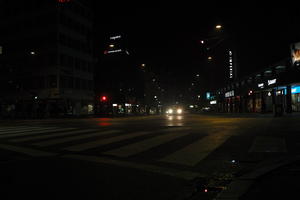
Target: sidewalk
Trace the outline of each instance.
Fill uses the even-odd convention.
[[[241,118],[281,118],[296,117],[300,117],[300,112],[287,113],[283,113],[283,115],[278,117],[275,117],[273,113],[226,113],[208,112],[204,112],[200,113],[196,113],[202,115],[220,116],[224,117]]]
[[[242,200],[265,199],[296,199],[299,194],[300,188],[300,156],[296,157],[283,160],[278,160],[267,166],[260,168],[255,171],[238,178],[229,185],[227,189],[220,193],[216,199],[217,200]]]
[[[299,199],[300,183],[299,185],[300,177],[300,161],[299,161],[289,165],[284,166],[265,175],[256,180],[252,187],[250,187],[248,191],[242,196],[241,200],[265,199]]]

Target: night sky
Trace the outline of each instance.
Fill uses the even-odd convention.
[[[199,5],[163,5],[159,4],[155,5],[121,5],[117,4],[105,5],[95,0],[94,4],[95,18],[95,28],[96,50],[100,56],[106,44],[105,41],[111,34],[122,34],[126,39],[128,47],[132,55],[136,58],[137,62],[145,63],[149,66],[157,73],[164,77],[172,76],[179,83],[186,83],[194,73],[201,73],[201,76],[205,77],[205,71],[207,55],[199,42],[201,39],[215,34],[214,26],[217,24],[222,24],[224,28],[224,32],[232,38],[232,41],[238,50],[238,58],[239,72],[238,76],[244,76],[266,67],[284,58],[289,56],[289,46],[292,42],[296,42],[300,41],[300,34],[299,27],[300,14],[294,9],[290,7],[260,7],[256,6],[246,7],[212,7],[208,6],[204,8],[199,7]],[[219,53],[217,48],[214,52],[217,58]]]

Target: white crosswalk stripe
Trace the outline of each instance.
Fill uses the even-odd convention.
[[[217,137],[216,134],[212,134],[194,142],[194,143],[190,144],[179,150],[161,159],[159,161],[189,166],[194,166],[201,161],[206,157],[213,151],[227,140],[230,136],[229,134],[221,134]]]
[[[150,134],[155,133],[162,132],[160,133],[168,132],[172,132],[184,130],[188,130],[190,128],[181,127],[180,128],[162,129],[164,130],[154,131],[149,131],[135,132],[114,137],[106,139],[101,139],[93,141],[75,145],[64,148],[66,150],[70,151],[74,151],[78,152],[99,147],[113,143],[118,142],[129,139],[141,136]]]
[[[9,140],[12,142],[24,142],[38,140],[53,138],[57,137],[66,136],[82,133],[82,134],[84,133],[93,132],[91,131],[96,131],[96,129],[82,129],[84,130],[79,130],[67,132],[59,132],[54,134],[46,135],[40,135],[28,137],[24,138],[16,139]]]
[[[37,131],[41,131],[53,129],[57,128],[55,127],[44,127],[46,128],[40,127],[33,127],[31,128],[21,129],[9,130],[1,132],[0,131],[0,135],[8,134],[21,133],[26,132]]]
[[[137,137],[150,134],[153,132],[136,132],[128,134],[126,134],[110,138],[106,139],[102,139],[93,141],[80,144],[71,146],[63,149],[70,151],[76,151],[78,152],[98,147],[109,144],[121,141],[128,139]]]
[[[61,132],[65,131],[76,130],[76,128],[53,128],[52,130],[52,128],[48,130],[42,130],[44,131],[38,130],[31,131],[29,132],[13,133],[9,133],[0,135],[0,139],[3,138],[8,138],[24,136],[30,136],[38,134],[53,133],[60,131]]]
[[[35,157],[52,156],[56,155],[53,153],[46,152],[38,150],[22,147],[16,146],[5,144],[0,144],[0,149],[3,149],[16,152],[28,155]]]
[[[15,126],[11,127],[7,126],[2,126],[4,127],[0,127],[0,132],[4,131],[13,130],[18,130],[30,128],[32,127],[24,126]]]
[[[173,133],[169,133],[158,136],[138,142],[116,149],[114,149],[110,151],[105,152],[104,154],[117,156],[122,157],[126,157],[140,153],[148,150],[152,148],[163,144],[176,139],[187,135],[187,133],[177,132]]]
[[[119,133],[123,131],[117,130],[107,130],[107,131],[91,133],[82,135],[75,136],[69,137],[58,139],[48,140],[43,142],[35,143],[34,144],[34,145],[44,147],[54,145],[60,144],[73,141],[95,137],[103,135],[110,134]]]

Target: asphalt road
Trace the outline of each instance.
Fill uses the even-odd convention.
[[[113,118],[57,119],[0,121],[0,156],[1,168],[0,177],[2,194],[8,195],[10,200],[13,197],[28,197],[32,199],[58,199],[79,197],[83,199],[197,199],[210,199],[216,195],[215,188],[223,188],[233,179],[254,170],[270,161],[279,157],[290,157],[299,155],[300,138],[298,133],[300,117],[294,116],[287,116],[279,118],[275,118],[270,115],[207,115],[157,116],[151,116],[120,118]]]

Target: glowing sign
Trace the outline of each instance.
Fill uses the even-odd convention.
[[[109,38],[112,40],[114,40],[122,38],[121,37],[121,35],[116,35],[118,36],[113,36]]]
[[[210,95],[211,97],[210,92],[207,92],[206,94],[206,98],[209,99],[210,99]]]
[[[115,53],[122,52],[122,50],[120,49],[115,50],[105,51],[105,55],[107,53]]]
[[[258,85],[259,88],[264,88],[264,83],[261,83],[259,84]]]
[[[293,87],[291,90],[292,95],[293,94],[300,93],[300,86],[295,86],[297,87]]]
[[[228,97],[233,97],[234,95],[234,90],[228,92],[226,92],[225,95],[226,99]]]
[[[273,80],[268,80],[268,85],[271,85],[276,83],[277,79],[271,79]]]
[[[210,101],[210,103],[211,105],[216,104],[217,104],[217,101],[215,100],[214,100]]]
[[[229,55],[229,78],[232,79],[233,79],[233,52],[230,50],[228,51]]]

